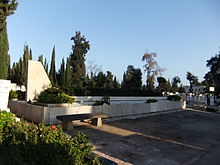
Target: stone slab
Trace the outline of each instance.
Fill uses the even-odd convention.
[[[4,80],[0,79],[0,109],[2,110],[6,110],[8,106],[9,93],[11,84],[11,81],[9,80]]]

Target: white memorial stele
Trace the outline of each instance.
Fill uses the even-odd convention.
[[[7,110],[8,108],[7,109],[8,105],[9,93],[11,89],[11,81],[9,80],[4,80],[0,79],[0,110]]]
[[[28,60],[27,80],[26,91],[26,101],[33,100],[37,99],[39,94],[44,90],[50,87],[51,87],[51,83],[47,74],[41,62],[40,61],[36,61]]]

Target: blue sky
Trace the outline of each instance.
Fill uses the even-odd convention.
[[[128,65],[133,65],[142,69],[144,64],[141,59],[145,51],[156,52],[158,56],[155,59],[162,68],[166,68],[163,76],[171,79],[175,76],[179,76],[183,84],[187,84],[186,75],[187,70],[191,72],[202,80],[204,75],[209,70],[206,67],[206,61],[216,54],[219,50],[220,44],[220,0],[112,0],[67,0],[63,1],[41,0],[36,1],[32,0],[27,1],[23,0],[18,0],[19,4],[15,14],[8,18],[8,32],[10,48],[11,62],[17,62],[23,53],[23,47],[26,42],[32,50],[35,61],[39,55],[43,54],[46,58],[50,60],[53,46],[56,45],[56,61],[57,69],[60,65],[61,59],[69,56],[72,42],[70,38],[75,35],[75,31],[80,31],[90,42],[91,48],[86,57],[87,61],[92,60],[101,65],[104,72],[109,70],[121,80],[122,76]]]

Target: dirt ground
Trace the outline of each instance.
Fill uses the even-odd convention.
[[[94,146],[94,153],[114,162],[108,162],[105,164],[124,164],[147,165],[177,165],[182,164],[215,165],[220,164],[220,114],[189,110],[180,110],[182,111],[135,119],[126,119],[118,121],[107,122],[103,126],[97,127],[86,124],[74,127],[74,131],[70,131],[66,132],[71,135],[76,131],[82,131],[88,135],[90,141]]]

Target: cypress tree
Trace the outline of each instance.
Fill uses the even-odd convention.
[[[22,83],[20,84],[25,85],[26,85],[27,81],[26,83],[27,77],[27,72],[28,64],[28,60],[31,60],[32,56],[30,53],[28,45],[24,45],[24,46],[23,61],[21,61],[22,69],[21,75],[22,79]]]
[[[56,84],[56,76],[55,61],[55,45],[52,52],[52,56],[50,68],[49,77],[52,84],[54,87]]]
[[[89,41],[87,41],[85,37],[80,35],[82,34],[80,32],[76,32],[75,36],[70,39],[73,40],[72,51],[70,55],[70,64],[72,71],[72,83],[73,87],[78,88],[82,88],[83,86],[83,81],[85,80],[86,76],[85,60],[85,56],[88,51],[90,50],[90,46]]]
[[[38,56],[38,62],[39,60],[42,64],[43,66],[43,55],[39,55],[41,56]]]
[[[44,67],[44,68],[48,76],[48,62],[46,58],[44,60],[44,65],[43,63]]]
[[[63,57],[60,70],[60,86],[63,87],[65,86],[65,62]]]
[[[32,54],[32,50],[30,49],[29,53],[30,51],[30,57],[29,57],[31,61],[33,59]]]
[[[5,27],[4,29],[0,31],[0,60],[1,58],[0,63],[0,79],[7,79],[8,74],[9,62],[9,58],[8,51],[9,49],[8,44],[7,31]]]
[[[16,10],[18,3],[15,1],[17,0],[1,0],[0,3],[0,60],[0,79],[7,79],[8,75],[8,70],[10,66],[10,58],[8,52],[9,48],[7,32],[7,24],[6,20],[8,15],[14,14],[15,9]]]
[[[65,75],[65,85],[67,88],[71,87],[72,77],[72,71],[70,67],[70,60],[71,59],[67,58],[66,66]]]

